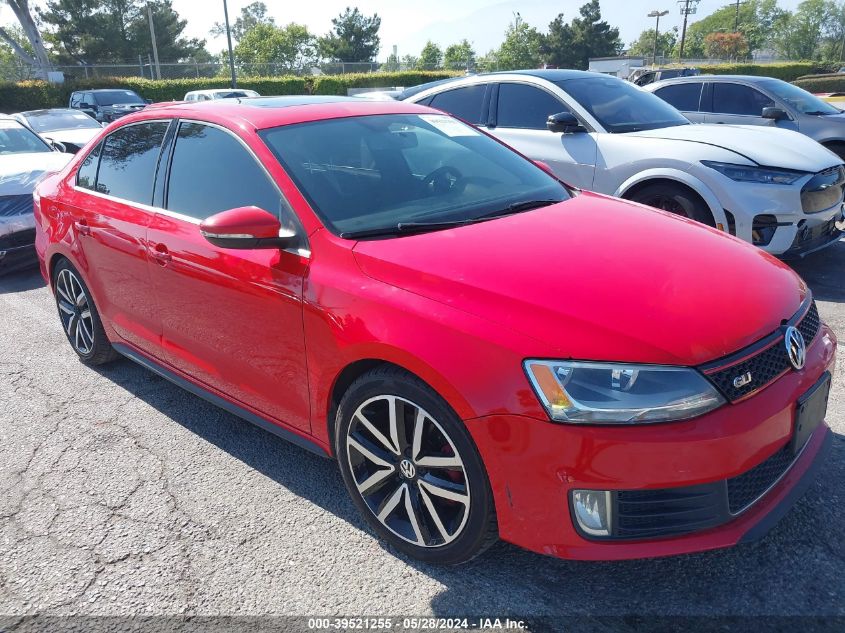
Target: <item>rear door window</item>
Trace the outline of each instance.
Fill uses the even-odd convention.
[[[97,178],[96,191],[125,200],[148,205],[152,203],[154,179],[160,150],[169,122],[162,121],[129,125],[113,132],[104,141]]]
[[[699,110],[700,101],[703,83],[699,82],[691,82],[689,83],[681,83],[667,86],[654,91],[659,97],[680,111],[695,112]]]
[[[432,107],[442,110],[473,124],[479,124],[482,120],[482,110],[486,88],[486,84],[479,84],[442,92],[434,96],[428,104]]]

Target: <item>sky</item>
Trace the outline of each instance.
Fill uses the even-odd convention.
[[[305,24],[311,32],[321,35],[331,30],[331,20],[349,6],[357,6],[367,16],[377,12],[382,19],[380,35],[382,45],[378,58],[383,61],[396,45],[400,57],[406,54],[417,55],[429,38],[443,48],[464,38],[468,39],[480,55],[499,45],[514,12],[518,11],[526,22],[542,31],[559,13],[563,13],[567,22],[574,17],[585,0],[570,0],[555,2],[544,0],[319,0],[293,2],[278,0],[264,0],[279,25],[294,22]],[[645,15],[652,10],[670,10],[670,14],[660,20],[660,30],[681,25],[681,18],[676,0],[601,0],[602,17],[620,30],[621,38],[626,45],[636,39],[642,30],[653,27],[655,21]],[[223,0],[173,0],[174,9],[188,21],[185,35],[206,39],[211,53],[225,49],[225,37],[211,38],[208,31],[216,21],[223,21]],[[731,4],[730,0],[701,0],[697,13],[702,17],[723,6]],[[230,20],[234,22],[242,7],[250,4],[252,0],[228,0]],[[0,24],[12,23],[15,19],[10,9],[3,4],[0,8]],[[794,9],[801,0],[779,0],[783,8]]]

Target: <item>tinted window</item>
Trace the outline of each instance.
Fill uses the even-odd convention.
[[[727,114],[760,116],[764,107],[774,106],[774,102],[756,89],[744,85],[722,82],[713,82],[713,112]]]
[[[161,144],[168,126],[168,122],[154,122],[127,126],[112,133],[105,139],[97,179],[97,191],[126,200],[149,205],[152,199],[154,178]]]
[[[691,123],[673,107],[655,95],[645,91],[628,82],[610,76],[598,76],[554,82],[596,119],[608,133],[621,133],[664,128],[673,126]]]
[[[345,233],[395,227],[400,223],[418,222],[465,221],[491,214],[507,213],[510,205],[527,201],[565,200],[569,195],[562,185],[532,163],[470,126],[442,114],[349,117],[280,127],[264,131],[261,135],[329,229],[337,233]]]
[[[81,164],[77,172],[77,185],[87,189],[95,190],[95,185],[100,154],[102,147],[102,141],[88,154]]]
[[[130,104],[143,104],[144,102],[135,92],[127,90],[106,90],[93,93],[93,96],[96,101],[90,103],[95,103],[99,105]]]
[[[678,110],[694,112],[699,110],[699,105],[702,88],[703,83],[682,83],[680,84],[670,85],[654,91],[659,97],[670,104]]]
[[[510,83],[502,83],[499,87],[497,118],[497,125],[501,127],[537,129],[545,130],[547,120],[550,115],[570,110],[559,100],[544,90],[529,85]]]
[[[78,92],[74,92],[71,96],[70,107],[78,107],[82,100],[82,93]]]
[[[245,147],[232,135],[217,128],[194,123],[181,123],[171,163],[167,209],[202,220],[221,211],[246,206],[255,206],[279,215],[282,202],[280,194],[261,167]]]
[[[429,106],[442,110],[467,121],[476,124],[481,122],[481,113],[486,85],[480,84],[451,90],[435,95],[431,101]]]

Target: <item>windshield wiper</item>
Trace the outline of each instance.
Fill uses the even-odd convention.
[[[340,237],[347,239],[356,239],[376,237],[406,235],[431,231],[442,230],[490,220],[520,212],[555,204],[562,201],[555,199],[540,199],[536,200],[529,200],[513,203],[503,209],[499,209],[476,217],[459,220],[430,222],[400,222],[393,226],[340,233]]]
[[[804,114],[809,115],[828,115],[837,114],[837,112],[821,111],[815,110],[817,111],[810,111],[804,112]]]

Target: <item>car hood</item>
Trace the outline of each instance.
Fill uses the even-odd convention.
[[[82,147],[92,138],[100,132],[102,128],[79,128],[75,129],[54,130],[41,133],[42,137],[52,139],[64,143],[70,143],[77,146]]]
[[[354,255],[365,275],[496,323],[534,339],[537,344],[526,349],[525,354],[577,359],[696,365],[727,355],[771,333],[797,311],[808,290],[803,282],[790,268],[761,250],[699,224],[657,210],[595,194],[584,193],[556,205],[477,224],[393,239],[361,241],[354,246]]]
[[[34,190],[35,186],[45,174],[59,171],[74,157],[70,154],[55,152],[21,153],[0,155],[0,196],[6,196],[30,193]]]
[[[624,136],[633,137],[667,139],[699,143],[725,149],[743,156],[760,165],[784,168],[810,172],[817,172],[841,163],[841,159],[809,137],[797,132],[768,126],[753,126],[710,124],[693,124],[629,133]]]

